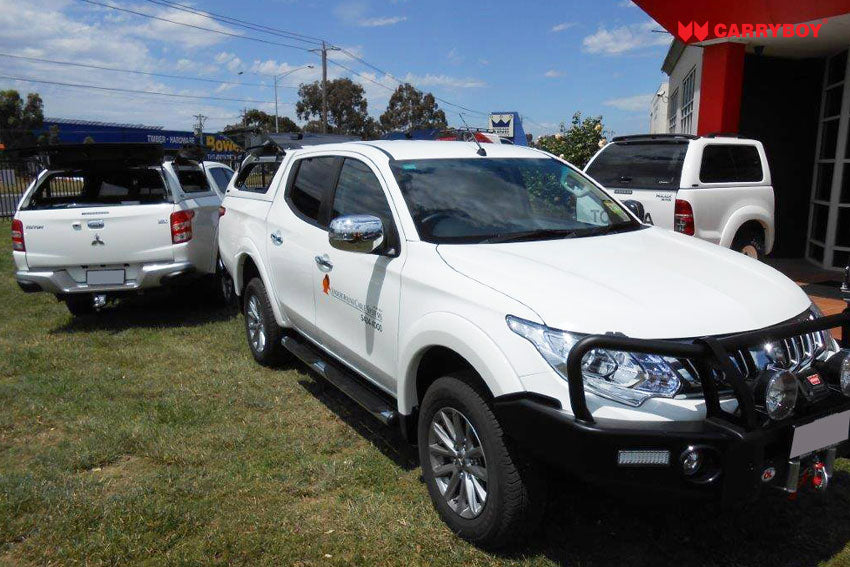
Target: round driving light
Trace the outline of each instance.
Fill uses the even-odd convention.
[[[796,404],[798,388],[797,380],[794,375],[787,371],[774,371],[769,376],[765,390],[765,396],[764,405],[769,417],[774,420],[781,420],[786,418],[791,415]]]
[[[689,447],[682,454],[680,458],[680,462],[685,475],[690,476],[694,475],[699,471],[703,460],[700,450]]]

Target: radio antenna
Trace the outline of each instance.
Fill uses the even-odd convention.
[[[477,144],[478,148],[477,153],[480,156],[487,156],[487,154],[480,142],[475,135],[475,132],[473,132],[465,120],[462,113],[459,113],[460,118],[465,126],[470,132],[472,135],[473,141]]]

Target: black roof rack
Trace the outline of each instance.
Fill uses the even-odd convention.
[[[617,136],[612,139],[612,142],[645,142],[650,141],[673,142],[684,140],[698,139],[699,136],[688,134],[660,133],[658,134],[641,134],[633,135]]]

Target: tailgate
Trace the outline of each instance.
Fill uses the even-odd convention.
[[[47,268],[67,266],[162,262],[173,262],[172,240],[169,219],[174,206],[171,202],[153,204],[87,207],[59,209],[21,210],[16,216],[23,222],[27,264],[31,268]]]
[[[675,205],[677,190],[642,189],[636,188],[609,189],[620,201],[631,200],[639,201],[644,207],[645,211],[644,222],[668,229],[673,229],[674,223]]]

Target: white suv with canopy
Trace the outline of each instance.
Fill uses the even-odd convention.
[[[220,254],[242,300],[248,348],[259,363],[272,365],[294,355],[386,424],[398,425],[409,440],[418,444],[424,479],[437,512],[456,533],[482,546],[507,545],[532,529],[543,511],[545,487],[536,464],[541,459],[589,480],[733,501],[754,498],[763,486],[794,492],[803,478],[819,488],[827,486],[838,446],[847,439],[850,426],[850,351],[841,349],[826,329],[848,322],[850,315],[823,317],[794,282],[762,263],[696,239],[646,225],[575,167],[539,150],[507,145],[480,145],[465,142],[387,141],[332,144],[287,151],[269,187],[228,190],[219,235]]]
[[[219,163],[194,161],[179,153],[173,160],[163,161],[163,147],[156,144],[84,144],[38,148],[32,151],[46,157],[46,166],[23,195],[12,223],[12,240],[17,282],[24,291],[54,293],[76,315],[89,313],[112,296],[159,286],[170,285],[217,273],[216,233],[221,199],[233,170]]]

